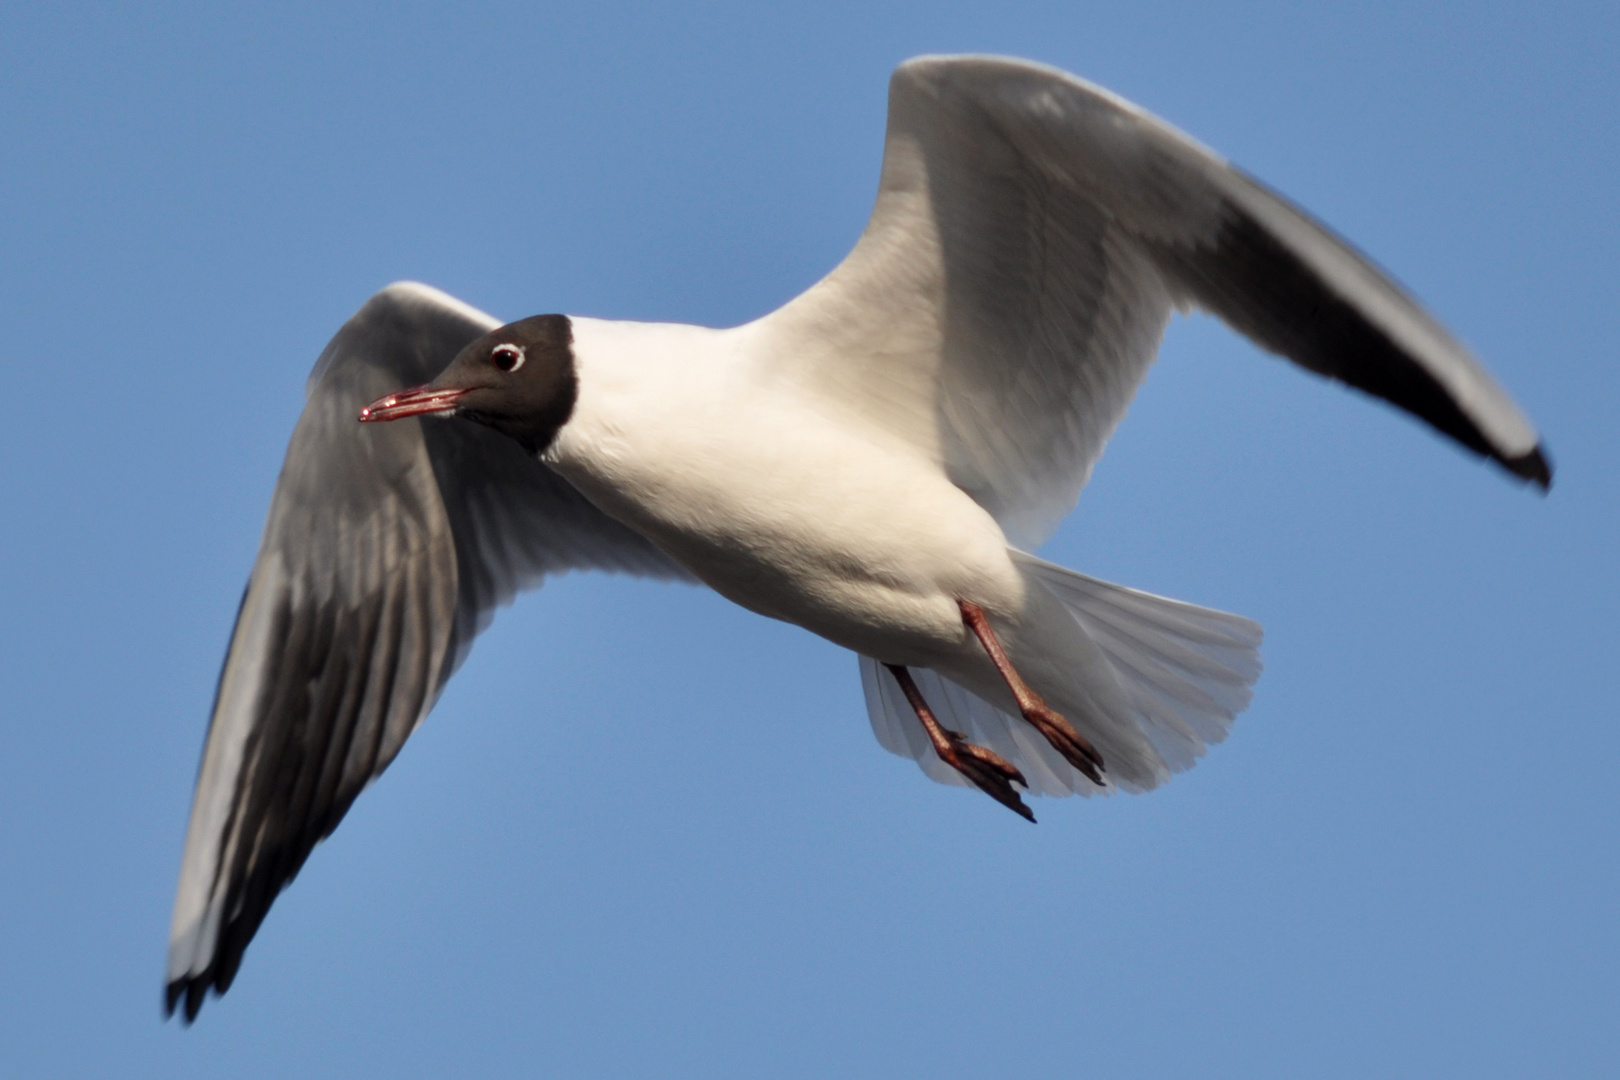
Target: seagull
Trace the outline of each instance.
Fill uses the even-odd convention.
[[[392,284],[366,302],[316,360],[223,665],[195,789],[172,922],[164,1010],[194,1020],[208,993],[225,994],[272,901],[416,728],[497,608],[555,573],[593,569],[705,584],[748,610],[804,628],[857,654],[867,710],[878,741],[937,781],[978,789],[1033,822],[1022,794],[1085,795],[1151,790],[1224,738],[1259,674],[1260,626],[1242,618],[1097,580],[1031,555],[1070,510],[1153,359],[1171,313],[1200,308],[1298,366],[1387,401],[1545,492],[1553,472],[1536,430],[1479,362],[1396,283],[1308,214],[1167,124],[1107,91],[1053,68],[1001,57],[917,57],[894,71],[876,209],[854,249],[829,275],[777,311],[729,330],[539,314],[507,325],[423,284]]]

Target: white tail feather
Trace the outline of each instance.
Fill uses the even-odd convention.
[[[1258,648],[1264,632],[1253,620],[1104,582],[1017,551],[1011,554],[1031,580],[1054,595],[1094,641],[1113,668],[1135,714],[1114,720],[1132,725],[1150,742],[1166,773],[1189,769],[1210,745],[1224,740],[1236,715],[1248,705],[1261,668]],[[1028,777],[1031,792],[1050,795],[1091,794],[1113,789],[1099,789],[1061,759],[1027,723],[1006,713],[930,669],[912,669],[918,687],[943,725],[1011,760]],[[863,655],[860,665],[869,718],[879,742],[892,753],[915,760],[930,778],[946,784],[965,784],[966,780],[939,759],[894,679],[878,663]]]

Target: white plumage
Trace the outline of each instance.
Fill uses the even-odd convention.
[[[1248,620],[1100,582],[1029,555],[1069,511],[1152,360],[1173,309],[1204,307],[1276,354],[1396,404],[1521,477],[1547,486],[1551,472],[1532,426],[1462,346],[1364,258],[1292,205],[1158,120],[1069,75],[1022,61],[972,57],[914,59],[895,71],[878,203],[858,245],[834,272],[777,312],[737,329],[568,320],[570,408],[539,461],[506,436],[460,419],[356,425],[365,402],[438,375],[497,321],[423,285],[397,284],[376,295],[333,339],[313,372],[221,679],[189,828],[171,935],[168,1000],[193,1018],[209,988],[223,993],[274,896],[417,726],[495,608],[554,572],[591,567],[704,582],[748,609],[804,627],[856,652],[877,740],[943,783],[966,783],[941,757],[888,665],[906,668],[941,724],[1016,766],[1030,790],[1049,795],[1152,788],[1224,738],[1259,674],[1260,627]],[[1106,766],[1095,783],[1027,722],[1011,686],[967,622],[980,609],[1024,682],[1088,738]]]

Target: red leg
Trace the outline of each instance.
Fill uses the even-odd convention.
[[[1037,729],[1068,762],[1100,787],[1103,783],[1101,776],[1104,766],[1102,757],[1085,737],[1080,734],[1064,716],[1049,707],[1040,696],[1025,683],[1012,664],[990,625],[982,607],[965,600],[958,600],[964,623],[974,632],[1014,696],[1024,719]]]
[[[960,734],[943,727],[934,716],[905,666],[887,665],[921,722],[939,758],[966,777],[976,786],[996,800],[1031,821],[1036,821],[1032,812],[1012,786],[1015,782],[1027,788],[1027,781],[1017,768],[988,749],[966,742]]]

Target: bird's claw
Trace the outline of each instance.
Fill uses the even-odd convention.
[[[1104,786],[1102,775],[1104,765],[1102,757],[1087,739],[1077,731],[1065,716],[1043,705],[1024,710],[1023,717],[1063,756],[1066,761],[1098,786]]]
[[[1002,804],[1033,823],[1036,818],[1012,785],[1016,784],[1027,789],[1028,783],[1022,772],[1005,759],[986,748],[968,742],[958,733],[943,729],[950,746],[938,756],[981,790]]]

